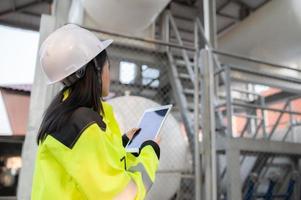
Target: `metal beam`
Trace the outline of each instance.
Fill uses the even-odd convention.
[[[37,13],[29,11],[21,11],[21,13],[35,17],[41,17],[42,14],[41,13]]]
[[[92,28],[79,25],[80,26],[88,30],[96,33],[100,33],[107,34],[112,36],[121,37],[127,39],[131,39],[144,42],[147,43],[155,44],[165,46],[172,47],[180,49],[183,49],[191,51],[195,51],[195,48],[193,47],[189,47],[180,45],[173,43],[167,42],[160,40],[150,39],[146,39],[144,38],[127,35],[113,32],[103,30]]]
[[[43,2],[45,0],[37,0],[39,1],[35,1],[19,6],[13,6],[12,9],[8,9],[4,11],[0,12],[0,18],[1,18],[6,15],[10,14],[14,12],[17,12],[30,7],[33,6],[37,5]]]
[[[5,19],[1,20],[0,18],[0,24],[7,26],[18,28],[27,29],[25,30],[39,31],[39,24],[28,23],[23,21],[23,18],[21,23],[14,20],[8,19],[10,20],[3,20]]]
[[[224,56],[237,59],[240,60],[246,61],[254,63],[267,65],[274,68],[282,69],[293,70],[291,71],[301,72],[301,69],[294,68],[287,66],[274,63],[267,61],[261,60],[257,58],[254,58],[241,55],[233,53],[225,52],[217,50],[214,49],[213,52],[215,54],[217,54],[221,56]]]
[[[271,1],[272,0],[267,0],[263,2],[256,7],[255,10],[263,6]]]
[[[300,77],[301,73],[294,70],[295,73],[291,73],[284,76],[282,71],[281,71],[277,69],[269,68],[268,66],[264,67],[261,65],[254,64],[256,65],[246,65],[242,66],[238,65],[227,65],[227,67],[231,67],[231,75],[232,79],[241,82],[253,83],[260,84],[272,87],[279,88],[285,91],[295,93],[300,93],[301,91],[300,87],[301,81]]]
[[[229,0],[225,1],[222,5],[217,8],[217,13],[221,11],[226,7],[228,6],[231,1],[232,0]]]
[[[225,13],[219,12],[217,12],[217,16],[218,15],[222,17],[228,18],[236,21],[240,21],[240,19],[236,17]]]
[[[16,8],[16,1],[14,0],[11,1],[12,5],[14,11]]]
[[[280,91],[276,93],[265,97],[265,100],[266,104],[272,104],[278,102],[282,102],[291,97],[295,96],[297,94],[290,92]]]
[[[251,11],[254,11],[254,8],[251,7],[246,3],[240,0],[231,0],[231,2],[235,3],[240,6],[244,6]]]
[[[280,109],[264,106],[260,105],[256,105],[247,103],[244,103],[232,102],[232,105],[242,107],[257,109],[267,110],[280,113],[284,113],[294,115],[301,115],[301,112],[292,111]]]
[[[277,156],[296,156],[300,157],[301,155],[301,145],[297,143],[287,142],[274,141],[264,140],[258,140],[242,138],[228,138],[220,137],[218,141],[217,147],[218,151],[222,151],[225,152],[229,149],[234,150],[238,150],[243,153],[256,153],[277,154]]]
[[[244,69],[239,71],[237,70],[232,70],[231,73],[231,79],[237,82],[250,83],[263,85],[271,87],[278,88],[284,91],[289,92],[296,94],[300,94],[301,92],[301,83],[294,83],[292,82],[288,79],[283,80],[283,76],[282,79],[280,76],[278,77],[268,74],[268,72],[264,73],[259,71],[261,69],[257,68],[253,68],[252,70],[246,70]]]

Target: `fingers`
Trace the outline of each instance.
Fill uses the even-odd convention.
[[[132,137],[138,134],[139,134],[139,133],[141,129],[142,128],[133,128],[129,130],[126,134],[130,140],[131,138],[132,140]]]
[[[134,133],[140,129],[141,128],[133,128],[128,132]]]
[[[135,133],[138,129],[139,128],[133,128],[128,131],[126,132],[130,134],[131,134]]]
[[[141,128],[137,128],[135,132],[136,133],[138,134],[141,130]]]
[[[141,128],[135,128],[134,127],[133,132],[136,133],[140,132]]]

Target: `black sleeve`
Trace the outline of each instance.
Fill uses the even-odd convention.
[[[152,140],[148,140],[144,142],[143,142],[139,149],[139,155],[140,153],[143,148],[144,147],[148,145],[151,145],[155,152],[159,160],[160,158],[160,148],[158,144]]]
[[[129,140],[129,139],[125,133],[122,137],[122,141],[124,148],[126,146]]]
[[[160,148],[158,144],[152,140],[148,140],[144,142],[143,142],[139,149],[139,153],[132,153],[133,155],[137,157],[137,155],[138,157],[140,153],[143,148],[144,147],[148,145],[151,145],[155,152],[159,160],[160,158]],[[122,142],[124,147],[126,146],[129,140],[129,139],[125,133],[122,137]]]

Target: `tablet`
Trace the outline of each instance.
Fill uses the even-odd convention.
[[[143,115],[142,116],[139,121],[139,124],[137,128],[141,128],[140,132],[134,137],[128,143],[125,148],[127,152],[139,152],[139,149],[142,143],[147,140],[153,140],[157,137],[164,122],[166,118],[172,107],[172,105],[164,105],[166,106],[162,106],[145,110]]]

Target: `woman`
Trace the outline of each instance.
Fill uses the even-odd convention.
[[[62,199],[66,200],[71,199],[109,199],[144,199],[154,181],[159,162],[160,152],[158,141],[147,141],[142,144],[139,153],[133,154],[125,152],[124,147],[134,134],[140,130],[133,129],[122,136],[111,106],[100,98],[109,95],[110,78],[108,57],[105,49],[111,44],[112,40],[101,41],[92,33],[78,26],[70,24],[62,27],[51,34],[42,44],[40,52],[40,60],[42,68],[51,83],[62,82],[65,86],[52,101],[45,113],[37,138],[38,146],[33,183],[32,194],[32,200]]]

